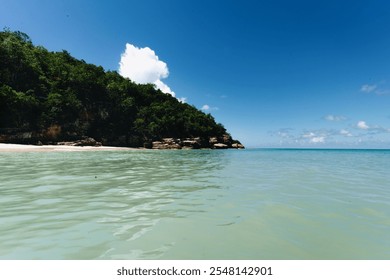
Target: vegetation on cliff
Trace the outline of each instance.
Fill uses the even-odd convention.
[[[78,140],[85,136],[92,137],[106,145],[138,147],[168,137],[183,139],[197,137],[208,139],[212,137],[222,138],[226,133],[226,129],[220,124],[216,123],[213,117],[188,104],[182,103],[175,98],[158,90],[151,84],[141,85],[124,78],[114,71],[106,71],[101,67],[86,63],[71,56],[67,51],[51,52],[40,46],[34,46],[29,37],[25,33],[5,30],[0,33],[0,135],[10,142],[26,142],[34,144],[38,141],[44,143]],[[22,137],[15,137],[17,133],[25,135]]]

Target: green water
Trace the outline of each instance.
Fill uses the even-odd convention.
[[[390,259],[390,151],[356,150],[311,150],[147,151],[55,152],[0,153],[0,259]]]

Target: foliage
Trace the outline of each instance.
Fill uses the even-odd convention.
[[[75,59],[67,51],[57,52],[51,52],[40,46],[34,46],[29,37],[24,33],[5,30],[0,33],[0,129],[21,129],[25,131],[34,131],[38,135],[44,135],[44,131],[54,126],[62,128],[58,140],[64,140],[81,137],[87,135],[105,143],[115,145],[140,146],[145,142],[160,139],[164,137],[186,138],[191,137],[220,137],[227,132],[221,124],[217,124],[211,114],[206,114],[187,104],[180,103],[177,99],[158,90],[152,84],[140,85],[120,76],[116,71],[105,71],[102,67],[89,64],[82,60]]]

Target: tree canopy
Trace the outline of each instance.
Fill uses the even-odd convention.
[[[113,71],[106,71],[101,67],[86,63],[71,56],[68,51],[52,52],[43,47],[34,45],[27,34],[17,31],[4,30],[0,35],[0,131],[32,131],[40,141],[60,140],[64,141],[78,139],[83,136],[90,136],[106,144],[122,146],[142,146],[145,142],[157,140],[167,137],[185,138],[194,137],[221,137],[226,133],[226,129],[215,121],[213,117],[188,104],[180,102],[175,98],[158,90],[151,84],[137,84]]]

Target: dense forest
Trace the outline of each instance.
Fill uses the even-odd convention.
[[[106,145],[137,147],[148,146],[153,142],[169,137],[182,139],[197,138],[206,143],[209,138],[225,139],[229,138],[230,143],[240,143],[231,139],[223,125],[216,123],[213,117],[188,104],[180,102],[175,98],[158,90],[151,84],[137,84],[113,71],[105,71],[102,67],[93,65],[73,57],[66,51],[52,52],[40,46],[35,46],[26,33],[5,30],[0,33],[0,142],[26,143],[30,144],[43,143],[55,143],[61,141],[72,141],[87,137],[92,137]]]

